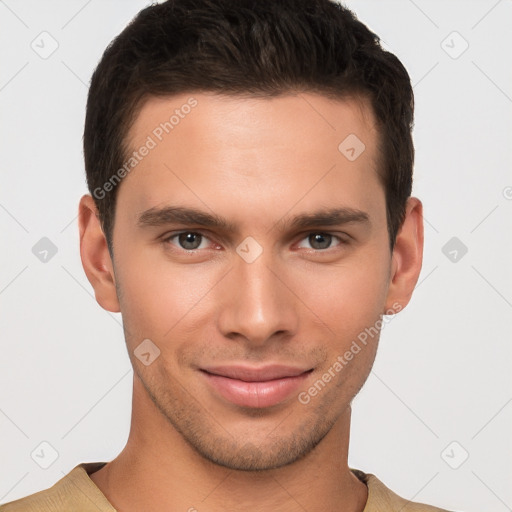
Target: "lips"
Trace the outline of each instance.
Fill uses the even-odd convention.
[[[283,401],[298,390],[312,370],[308,369],[279,365],[269,365],[264,367],[254,368],[238,365],[224,366],[209,367],[201,369],[202,373],[213,392],[231,403],[242,407],[259,408],[270,407]]]

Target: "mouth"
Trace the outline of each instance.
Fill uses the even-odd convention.
[[[312,367],[308,369],[278,365],[270,365],[258,368],[238,365],[234,366],[222,366],[202,368],[201,373],[205,376],[206,381],[213,392],[231,403],[242,407],[257,408],[264,408],[279,404],[298,391],[308,376],[313,371]]]

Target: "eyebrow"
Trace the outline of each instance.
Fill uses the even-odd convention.
[[[205,227],[221,229],[227,231],[236,231],[236,226],[232,223],[220,216],[199,210],[194,208],[174,206],[170,206],[161,208],[155,207],[151,208],[140,214],[137,224],[140,227],[155,227],[175,223],[190,225],[199,225]]]
[[[346,207],[340,207],[336,208],[326,208],[310,213],[300,214],[292,218],[291,222],[288,222],[284,219],[275,224],[281,228],[289,224],[291,228],[299,229],[320,226],[330,226],[341,225],[349,223],[360,223],[370,225],[369,215],[365,212],[360,210]]]
[[[142,228],[147,227],[156,227],[176,223],[192,226],[192,225],[221,230],[228,232],[238,233],[239,229],[234,223],[218,215],[193,208],[177,206],[168,206],[166,207],[153,207],[141,213],[138,218],[137,225]],[[323,226],[332,226],[350,223],[358,223],[370,225],[370,219],[368,214],[361,210],[345,207],[325,208],[309,213],[298,214],[290,219],[285,217],[276,222],[271,229],[276,228],[284,231],[286,228],[295,229],[311,228]]]

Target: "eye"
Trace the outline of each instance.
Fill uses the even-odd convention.
[[[308,242],[311,248],[315,250],[325,250],[330,248],[334,238],[339,241],[339,245],[346,243],[344,240],[337,236],[329,233],[319,232],[311,233],[305,238],[303,240]],[[303,242],[297,247],[304,247]]]
[[[177,246],[182,249],[189,251],[206,248],[208,244],[204,242],[208,239],[203,235],[199,233],[195,232],[181,232],[168,237],[163,241],[166,243],[170,243]],[[173,243],[175,238],[177,243]]]

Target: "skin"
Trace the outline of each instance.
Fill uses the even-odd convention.
[[[237,406],[221,397],[208,384],[199,368],[220,364],[262,365],[278,363],[311,370],[299,391],[307,391],[346,352],[359,334],[392,310],[406,307],[420,273],[423,248],[422,202],[409,197],[405,218],[392,253],[389,248],[384,190],[378,177],[377,131],[372,111],[363,99],[332,100],[313,93],[265,98],[243,98],[201,93],[147,100],[130,130],[129,141],[135,151],[155,128],[193,95],[198,104],[119,184],[113,239],[115,257],[111,259],[91,195],[82,196],[79,208],[81,259],[99,304],[108,311],[122,312],[127,346],[134,369],[133,406],[129,442],[118,457],[90,477],[118,510],[284,511],[364,510],[368,488],[351,473],[347,461],[352,400],[367,379],[377,351],[378,335],[374,337],[307,405],[300,402],[295,393],[273,407],[253,408]],[[140,227],[137,223],[140,214],[152,207],[187,206],[226,218],[236,229],[226,230],[182,223]],[[366,212],[369,221],[296,229],[288,223],[294,216],[328,207],[345,207]],[[355,134],[367,147],[355,161],[349,161],[337,147],[350,134]],[[160,349],[160,356],[146,367],[133,353],[143,339],[150,339]],[[248,235],[262,247],[262,254],[250,264],[235,251]],[[185,231],[204,235],[194,252],[172,235]],[[323,247],[310,238],[316,233],[332,234]]]

